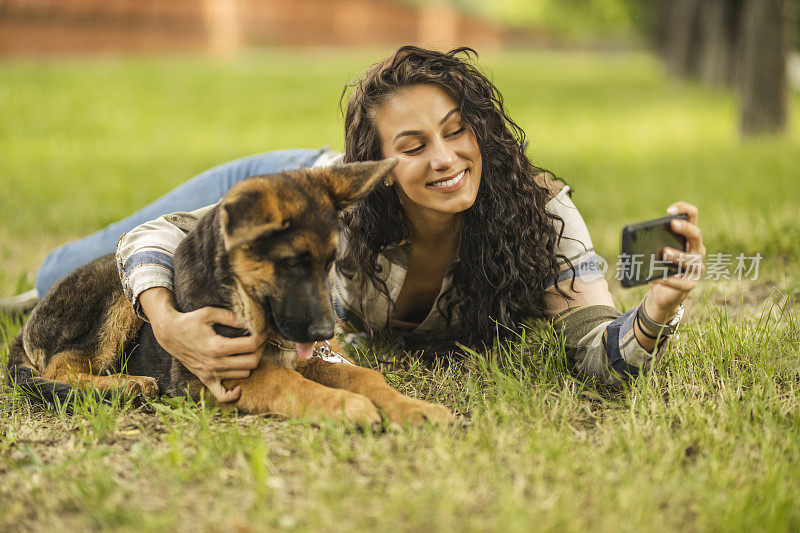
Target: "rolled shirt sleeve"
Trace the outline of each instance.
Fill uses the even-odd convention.
[[[546,205],[546,210],[563,218],[563,234],[556,251],[569,259],[575,270],[574,291],[572,287],[572,270],[564,259],[560,260],[561,270],[558,277],[558,287],[573,298],[569,299],[557,292],[552,282],[545,292],[546,315],[552,320],[556,332],[563,335],[566,353],[581,374],[593,376],[605,384],[618,385],[630,376],[637,374],[642,367],[650,362],[654,355],[642,348],[634,334],[634,321],[639,306],[622,313],[615,306],[604,277],[605,263],[595,252],[586,224],[568,194],[569,186],[564,186]],[[665,343],[661,343],[655,355],[664,350]],[[556,229],[561,230],[560,224],[556,222]]]
[[[116,255],[117,267],[125,294],[136,308],[139,295],[146,290],[155,287],[163,287],[172,291],[174,288],[173,259],[178,246],[199,219],[215,206],[211,205],[191,212],[172,213],[141,225],[123,235],[118,241]]]

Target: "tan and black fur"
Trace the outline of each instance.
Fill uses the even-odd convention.
[[[246,331],[216,324],[217,333],[230,337],[248,335],[250,331],[267,331],[269,338],[259,364],[248,379],[225,382],[226,387],[242,386],[240,399],[227,406],[251,413],[269,413],[288,417],[345,418],[362,426],[380,422],[379,408],[395,423],[426,421],[447,422],[453,419],[448,408],[409,398],[392,389],[378,372],[356,366],[330,363],[318,358],[300,362],[293,343],[328,339],[334,335],[334,315],[329,276],[336,253],[338,213],[367,194],[396,164],[395,159],[314,169],[303,169],[247,179],[233,188],[216,207],[204,216],[179,246],[174,258],[176,306],[184,313],[211,305],[232,310],[247,327]],[[16,386],[39,391],[44,399],[58,397],[64,400],[75,384],[89,384],[101,391],[119,389],[126,393],[153,396],[161,393],[199,397],[204,387],[199,380],[157,344],[150,325],[141,319],[123,293],[113,255],[95,260],[61,280],[37,306],[9,352],[9,375]]]

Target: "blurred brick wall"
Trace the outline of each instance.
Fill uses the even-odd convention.
[[[155,51],[165,49],[189,49],[206,46],[207,36],[200,0],[0,0],[0,53],[58,53],[120,51]]]
[[[446,5],[419,7],[391,0],[0,0],[0,54],[44,54],[98,52],[145,52],[207,49],[220,55],[233,53],[242,46],[280,45],[313,46],[391,45],[413,43],[443,48],[463,44],[484,48],[500,45],[507,34],[500,28],[486,21],[468,17]]]

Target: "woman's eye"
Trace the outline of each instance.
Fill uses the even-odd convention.
[[[423,145],[421,145],[412,149],[404,150],[403,151],[404,154],[412,155],[421,151],[423,147]]]
[[[448,135],[448,137],[454,137],[459,135],[465,131],[465,127],[463,126]]]

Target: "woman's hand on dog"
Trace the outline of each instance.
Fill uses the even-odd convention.
[[[239,386],[229,391],[220,384],[222,379],[241,379],[249,377],[251,371],[258,365],[266,339],[264,332],[246,337],[229,338],[218,335],[213,328],[215,323],[240,328],[244,327],[229,310],[211,307],[205,307],[189,313],[181,313],[175,307],[173,295],[168,289],[157,287],[144,291],[138,298],[143,311],[150,320],[155,338],[164,349],[179,361],[204,384],[219,402],[224,403],[238,400],[241,391]]]

